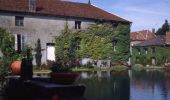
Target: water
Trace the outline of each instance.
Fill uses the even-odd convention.
[[[111,71],[103,72],[100,71],[96,72],[83,72],[81,73],[81,77],[78,81],[78,82],[86,85],[86,87],[85,96],[86,100],[170,100],[170,72],[162,71],[137,71],[139,72],[128,70],[130,71],[118,72],[109,72]],[[44,76],[45,75],[41,76],[44,77]],[[1,100],[1,96],[0,99]]]
[[[119,73],[115,72],[89,72],[91,73],[86,72],[82,72],[81,75],[81,79],[78,81],[81,83],[85,84],[86,86],[85,98],[88,100],[170,100],[170,72],[156,71],[144,71],[140,72],[130,71],[126,71],[128,72],[123,72]]]

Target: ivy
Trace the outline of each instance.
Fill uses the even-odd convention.
[[[115,29],[112,28],[112,25],[105,24],[101,25],[102,24],[96,25],[94,25],[88,28],[87,30],[83,31],[78,31],[74,32],[68,29],[67,23],[65,27],[65,28],[61,35],[57,37],[56,38],[56,55],[62,57],[67,60],[70,60],[71,58],[80,57],[80,58],[89,57],[93,59],[101,59],[112,58],[113,61],[127,61],[129,57],[129,51],[130,41],[129,37],[130,27],[129,25],[119,24],[117,28]],[[116,40],[117,42],[116,47],[116,51],[113,50],[113,40]]]
[[[170,57],[167,55],[170,55],[169,47],[167,46],[150,46],[146,47],[133,47],[132,52],[132,64],[141,63],[139,64],[148,65],[152,65],[152,58],[155,58],[156,60],[156,65],[162,65],[166,62],[170,62]],[[140,49],[141,54],[139,56],[137,48],[141,48]],[[151,52],[153,47],[154,49],[155,47],[156,52],[154,53]],[[148,52],[147,54],[146,54],[144,49],[147,48]],[[136,61],[137,56],[139,58],[139,62]]]

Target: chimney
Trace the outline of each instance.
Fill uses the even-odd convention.
[[[91,1],[89,0],[88,3],[90,5],[91,5]]]
[[[36,12],[36,0],[29,0],[29,12]]]
[[[170,32],[166,32],[166,38],[165,36],[166,40],[166,44],[170,44]]]
[[[156,34],[155,33],[155,29],[153,28],[152,28],[152,33]]]

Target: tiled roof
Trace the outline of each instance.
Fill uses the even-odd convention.
[[[99,8],[89,4],[82,3],[72,2],[57,0],[36,0],[36,6],[37,12],[36,10],[35,14],[41,14],[48,15],[59,16],[72,17],[85,18],[99,20],[114,21],[125,22],[130,23],[130,22],[120,17],[113,14],[107,12]],[[30,0],[0,0],[0,11],[20,12],[29,13],[29,6],[28,1]]]
[[[134,45],[135,46],[148,46],[161,45],[165,45],[166,43],[165,38],[167,37],[164,35],[160,35],[155,38],[148,40],[145,41],[141,43]]]
[[[130,37],[131,41],[143,41],[155,38],[155,34],[148,30],[141,30],[143,31],[133,32],[130,33]]]

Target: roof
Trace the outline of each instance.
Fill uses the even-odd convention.
[[[129,21],[122,18],[118,16],[107,12],[99,8],[89,4],[74,2],[65,1],[57,0],[36,0],[36,10],[35,14],[51,15],[56,16],[74,17],[85,18],[99,20],[114,21],[130,23]],[[28,5],[29,0],[0,0],[0,11],[10,12],[29,13],[29,3]]]
[[[166,43],[165,38],[167,37],[164,35],[160,35],[155,38],[148,40],[145,41],[141,43],[134,45],[135,46],[148,46],[161,45],[165,45]]]
[[[155,38],[155,34],[152,32],[148,30],[141,30],[143,31],[132,32],[130,33],[130,37],[131,41],[142,41],[149,40]]]

